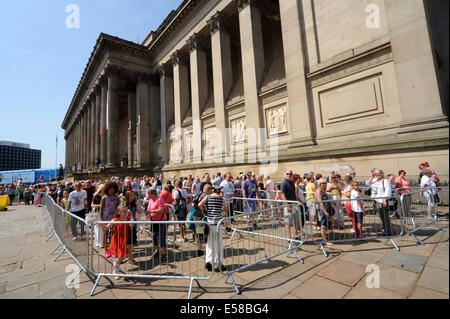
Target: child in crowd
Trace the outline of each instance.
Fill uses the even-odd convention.
[[[60,203],[61,207],[66,211],[65,216],[65,227],[66,231],[64,236],[67,237],[70,224],[70,216],[67,212],[69,211],[69,193],[66,189],[63,193],[63,198]]]
[[[127,256],[130,261],[130,252],[128,248],[128,240],[129,224],[109,224],[106,226],[108,230],[112,228],[114,233],[112,237],[110,245],[105,253],[105,257],[108,258],[112,256],[114,258],[118,258],[113,265],[113,273],[118,274],[120,270],[120,265],[123,261],[123,259]],[[117,209],[113,219],[110,221],[115,222],[119,222],[130,221],[131,217],[128,209],[126,205],[120,205]]]
[[[281,186],[280,184],[276,184],[275,187],[275,197],[274,199],[278,202],[275,202],[275,207],[278,207],[282,205],[280,201],[282,200],[281,195]],[[277,209],[276,211],[277,217],[281,217],[282,215],[281,209]]]
[[[361,190],[357,181],[353,181],[352,184],[352,188],[351,195],[350,199],[352,199],[351,204],[351,209],[352,209],[356,227],[356,234],[358,238],[366,238],[363,234],[363,216],[365,213],[364,207],[362,201],[361,199],[360,201],[360,196]]]

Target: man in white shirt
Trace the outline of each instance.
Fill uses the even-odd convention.
[[[433,212],[437,207],[437,202],[438,198],[437,191],[437,186],[435,182],[434,183],[432,174],[433,175],[432,171],[428,168],[423,169],[423,175],[421,179],[422,194],[427,200],[428,205],[427,209],[428,213],[428,218],[432,219],[433,217]]]
[[[224,180],[220,183],[221,191],[222,195],[225,199],[228,207],[228,212],[229,216],[233,216],[233,201],[232,197],[236,196],[235,195],[235,189],[234,184],[232,181],[232,177],[231,173],[227,173]],[[233,219],[232,222],[236,222]]]
[[[392,188],[391,184],[388,180],[384,178],[384,172],[377,168],[374,172],[375,178],[372,182],[372,191],[371,198],[378,198],[374,200],[376,203],[376,209],[382,221],[383,231],[383,236],[392,236],[392,228],[388,208],[388,199],[392,197]]]
[[[191,197],[186,190],[181,187],[183,183],[181,179],[176,181],[175,188],[172,192],[173,202],[175,209],[175,213],[178,221],[185,221],[188,213],[188,203],[190,205]],[[181,233],[181,237],[180,241],[188,241],[186,234],[186,228],[185,224],[179,224]]]
[[[78,181],[75,185],[75,191],[72,191],[69,196],[69,209],[68,207],[69,212],[84,220],[87,213],[88,213],[87,196],[86,191],[82,190],[82,183]],[[84,224],[81,220],[71,217],[71,229],[73,237],[73,240],[77,240],[77,224],[79,221],[81,228],[81,237],[83,237],[85,232],[84,228]]]
[[[212,185],[217,186],[219,186],[224,179],[222,177],[220,172],[218,172],[216,178],[212,181]]]
[[[267,176],[266,179],[266,183],[265,181],[266,186],[266,190],[268,194],[268,199],[274,199],[275,195],[275,182],[272,180],[271,180],[270,176]]]

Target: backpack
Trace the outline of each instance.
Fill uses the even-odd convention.
[[[186,200],[182,195],[180,190],[177,190],[177,191],[179,195],[179,200],[178,198],[177,203],[175,206],[176,215],[179,215],[186,216],[187,212],[187,205]]]

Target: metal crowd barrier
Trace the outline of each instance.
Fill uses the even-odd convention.
[[[214,274],[205,268],[207,252],[204,252],[202,238],[195,243],[182,241],[178,244],[169,245],[167,239],[172,233],[176,232],[178,226],[186,221],[113,221],[96,222],[104,229],[108,227],[114,232],[109,245],[103,249],[90,245],[91,249],[90,255],[91,261],[90,273],[97,278],[91,293],[92,297],[101,278],[105,277],[117,279],[122,278],[147,279],[151,278],[162,279],[190,279],[188,298],[190,299],[194,280],[200,288],[199,280],[208,280]],[[190,221],[198,228],[202,228],[206,232],[212,231],[206,221]],[[140,227],[151,230],[142,232],[136,231]],[[132,250],[128,243],[133,244],[134,235],[136,241]],[[161,247],[165,247],[166,251],[164,255]],[[88,240],[92,243],[93,239],[91,235]],[[212,253],[214,256],[214,246],[212,245]],[[159,246],[159,252],[154,248]]]
[[[392,238],[402,237],[405,232],[404,228],[401,202],[397,201],[397,207],[393,205],[387,207],[375,200],[383,200],[389,198],[381,197],[368,199],[364,198],[359,199],[364,209],[362,225],[362,232],[358,235],[357,230],[358,219],[361,215],[357,217],[350,206],[358,201],[354,199],[326,200],[312,202],[309,211],[309,217],[314,216],[318,224],[314,225],[309,221],[309,235],[312,242],[319,245],[325,256],[328,256],[323,246],[329,246],[330,244],[339,243],[385,239],[392,242],[396,249],[400,250]],[[330,217],[325,219],[319,203],[329,204],[331,209],[329,210]],[[322,233],[322,229],[326,229],[326,239]]]
[[[234,273],[243,271],[251,267],[284,254],[289,254],[294,253],[301,263],[305,261],[298,255],[297,250],[301,248],[306,237],[303,227],[304,221],[301,217],[300,207],[304,208],[301,203],[292,201],[285,201],[279,206],[261,210],[257,209],[252,212],[247,211],[246,213],[236,212],[220,220],[217,226],[216,232],[218,237],[217,249],[224,252],[220,255],[220,259],[226,266],[226,270],[221,270],[227,277],[226,281],[230,278],[237,293],[241,293],[233,277]],[[260,200],[261,199],[233,198],[234,202],[238,201],[242,201],[245,207],[248,202]],[[285,212],[290,212],[290,220],[286,219]],[[228,235],[222,236],[224,229],[229,231]],[[267,200],[274,203],[275,201]]]
[[[437,226],[440,230],[445,231],[438,223],[439,221],[439,211],[445,213],[445,208],[448,216],[448,202],[440,207],[430,188],[425,188],[418,190],[417,188],[409,192],[401,195],[400,200],[402,204],[405,228],[405,237],[409,235],[422,245],[424,243],[414,234],[417,232],[428,227],[428,226],[433,225]],[[443,192],[442,189],[438,194]],[[438,202],[441,202],[440,198]],[[448,188],[447,190],[446,189],[448,195]]]
[[[81,271],[88,274],[89,268],[89,241],[87,241],[89,230],[89,224],[83,219],[66,211],[55,203],[53,199],[48,194],[41,192],[39,195],[39,203],[42,207],[44,214],[47,213],[48,221],[46,217],[47,225],[44,227],[47,229],[52,226],[49,232],[45,235],[47,241],[55,235],[59,243],[50,254],[51,256],[58,248],[62,247],[62,249],[54,259],[55,262],[64,252],[68,253],[75,263],[79,266],[80,270],[74,275],[71,282],[79,275]],[[79,234],[84,233],[84,236],[74,236],[73,231],[75,231]],[[68,235],[72,232],[72,236]]]

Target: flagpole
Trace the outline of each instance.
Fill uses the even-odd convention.
[[[57,179],[57,159],[58,153],[57,155],[58,141],[58,133],[56,133],[56,152],[55,167],[55,179]]]

